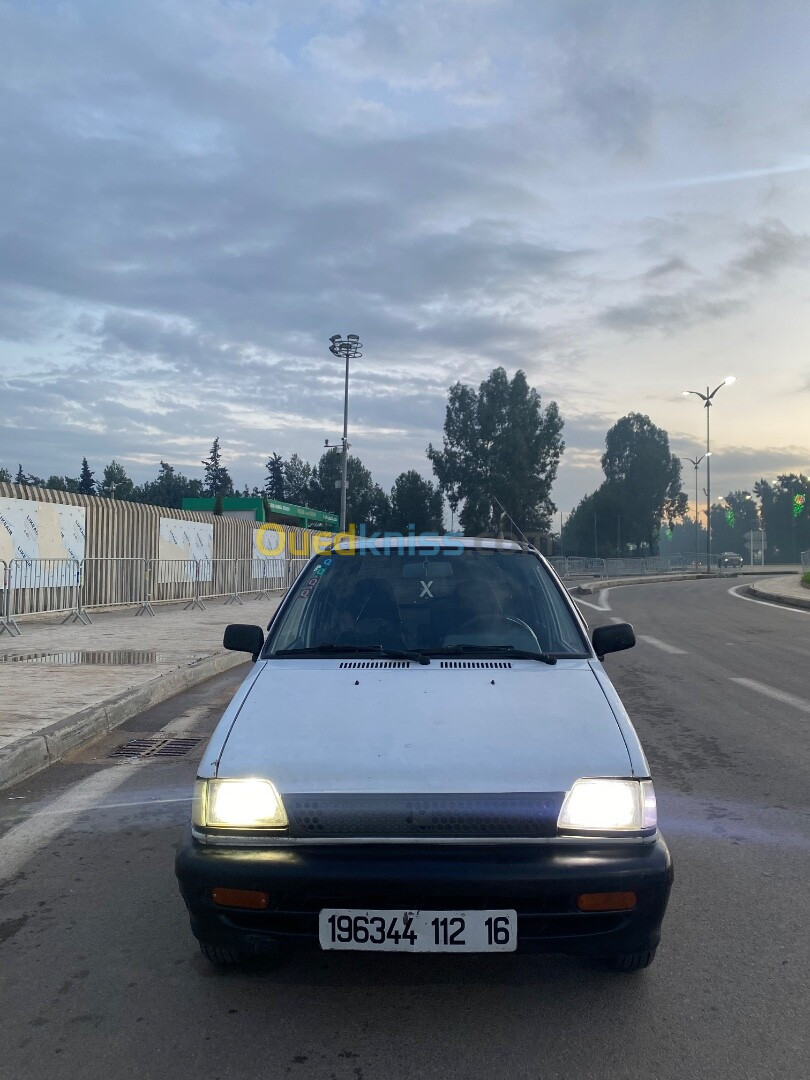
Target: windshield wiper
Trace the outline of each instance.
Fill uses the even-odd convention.
[[[292,658],[322,654],[345,654],[374,653],[388,658],[414,661],[424,665],[430,665],[430,658],[422,652],[410,650],[400,650],[385,647],[379,644],[365,644],[361,645],[333,643],[322,643],[317,646],[293,648],[278,651],[273,655],[277,658],[281,657]]]
[[[492,655],[508,655],[509,658],[534,660],[554,666],[557,662],[557,657],[541,651],[537,652],[517,648],[511,645],[486,645],[461,643],[456,645],[446,646],[428,650],[431,655],[461,655],[465,654]]]

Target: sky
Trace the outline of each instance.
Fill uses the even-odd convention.
[[[712,491],[723,494],[786,471],[810,471],[810,80],[810,4],[789,0],[592,0],[0,0],[0,465],[40,475],[78,474],[82,455],[98,473],[115,457],[138,482],[153,476],[161,459],[195,477],[216,435],[236,484],[262,485],[270,452],[314,461],[342,429],[343,367],[327,350],[331,334],[357,333],[365,346],[350,375],[350,443],[384,488],[409,467],[431,478],[425,447],[440,444],[448,386],[459,380],[477,386],[496,365],[525,372],[544,400],[560,405],[566,448],[551,497],[565,513],[600,483],[605,432],[621,415],[640,411],[668,431],[673,453],[694,457],[705,451],[705,411],[682,390],[713,388],[731,373],[712,410]],[[684,490],[694,492],[694,468],[686,462]]]

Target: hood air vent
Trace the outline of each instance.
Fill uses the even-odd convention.
[[[344,661],[340,663],[339,668],[344,669],[397,668],[410,668],[410,662],[399,660],[370,660],[368,661]]]
[[[512,667],[511,662],[505,661],[473,661],[454,660],[450,661],[441,661],[440,668],[485,669],[507,669]]]

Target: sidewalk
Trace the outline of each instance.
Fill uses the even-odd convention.
[[[93,615],[93,625],[21,620],[22,637],[0,637],[0,790],[50,765],[78,744],[110,730],[148,708],[248,659],[246,655],[222,649],[223,629],[231,621],[266,625],[283,596],[272,599],[246,600],[242,607],[209,600],[206,611],[185,610],[179,605],[157,607],[155,617],[135,616],[134,608]]]
[[[797,574],[770,578],[763,581],[753,582],[748,586],[750,592],[758,599],[768,600],[790,606],[810,609],[810,589],[801,584],[800,576]]]

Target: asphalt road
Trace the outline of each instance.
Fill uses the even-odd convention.
[[[608,669],[639,730],[657,783],[661,823],[676,860],[676,881],[657,959],[648,971],[619,977],[559,957],[416,957],[316,954],[221,975],[198,955],[173,878],[173,857],[199,752],[180,759],[117,764],[106,756],[116,743],[169,726],[169,734],[206,735],[242,674],[239,668],[137,718],[105,743],[4,794],[0,806],[0,1076],[13,1080],[47,1077],[204,1080],[292,1077],[332,1080],[600,1078],[804,1076],[808,1057],[808,798],[810,705],[806,693],[810,614],[756,604],[729,595],[730,581],[699,581],[614,589],[602,600],[611,610],[582,606],[592,626],[628,617],[641,637],[637,649],[607,659]]]

